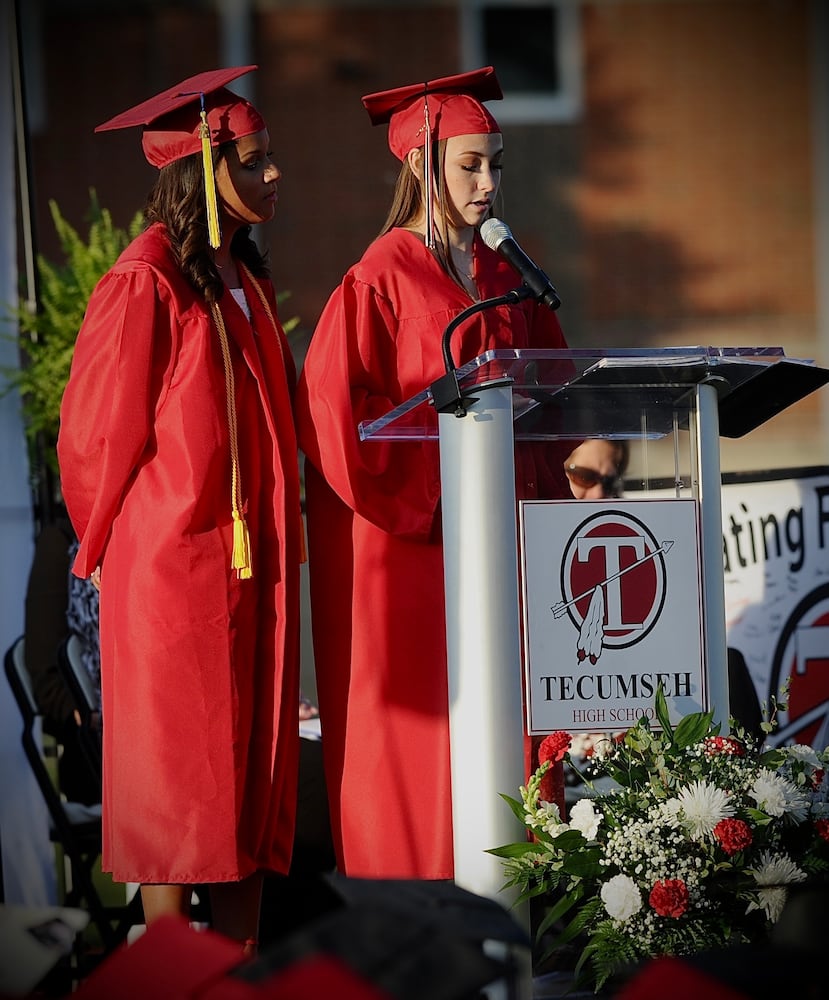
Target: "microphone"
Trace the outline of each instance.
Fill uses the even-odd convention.
[[[545,273],[524,252],[515,240],[508,226],[498,218],[490,218],[483,223],[480,229],[481,236],[488,247],[497,252],[517,271],[536,299],[554,310],[560,306],[561,302],[556,290]]]

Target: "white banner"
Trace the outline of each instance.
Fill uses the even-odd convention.
[[[778,714],[779,727],[770,740],[774,744],[801,742],[821,748],[829,745],[829,469],[789,470],[767,475],[725,476],[722,492],[725,587],[728,644],[743,654],[761,703],[768,707],[788,683],[787,709]]]

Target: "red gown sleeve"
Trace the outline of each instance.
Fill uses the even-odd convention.
[[[72,571],[80,577],[87,577],[103,559],[111,525],[151,432],[151,415],[154,405],[151,397],[154,333],[160,305],[156,276],[149,268],[138,268],[127,272],[107,273],[93,292],[77,339],[69,379],[61,405],[58,453],[64,501],[81,545]]]
[[[424,386],[418,383],[417,362],[398,353],[395,333],[398,325],[391,303],[371,286],[348,275],[329,300],[318,323],[302,369],[297,392],[297,417],[300,449],[349,508],[384,531],[414,540],[431,537],[440,493],[439,450],[435,441],[360,441],[358,430],[360,422],[377,419]]]

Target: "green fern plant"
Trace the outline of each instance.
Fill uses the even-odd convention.
[[[16,388],[21,394],[26,435],[30,447],[36,450],[38,441],[43,443],[47,462],[56,469],[55,444],[58,432],[60,403],[68,379],[75,342],[88,301],[98,281],[142,228],[144,216],[138,211],[126,229],[116,227],[109,211],[100,205],[95,190],[90,190],[89,231],[85,240],[66,220],[54,199],[48,203],[60,244],[64,262],[56,264],[39,255],[37,261],[39,281],[39,311],[32,313],[24,303],[7,312],[7,322],[17,326],[17,333],[10,336],[19,340],[23,363],[20,368],[1,369],[7,384],[5,391]],[[293,317],[283,324],[287,334],[296,329],[299,317]],[[283,292],[277,298],[282,303],[291,293]]]
[[[110,268],[124,248],[141,231],[142,215],[137,213],[125,231],[115,225],[109,212],[100,205],[93,189],[90,193],[89,230],[86,240],[66,221],[54,199],[48,202],[52,218],[60,243],[63,262],[57,265],[40,254],[37,259],[39,286],[39,311],[31,312],[24,303],[7,312],[7,322],[16,325],[23,363],[19,369],[2,369],[9,389],[16,388],[21,394],[27,438],[32,445],[42,435],[51,460],[58,429],[60,401],[68,378],[75,341],[90,295],[101,276]]]

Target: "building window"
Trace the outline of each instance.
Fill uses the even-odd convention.
[[[581,71],[581,46],[579,24],[579,4],[574,0],[462,0],[462,56],[464,68],[471,69],[486,65],[494,65],[504,93],[504,101],[498,105],[497,116],[502,123],[544,123],[573,121],[580,115],[582,102]]]

